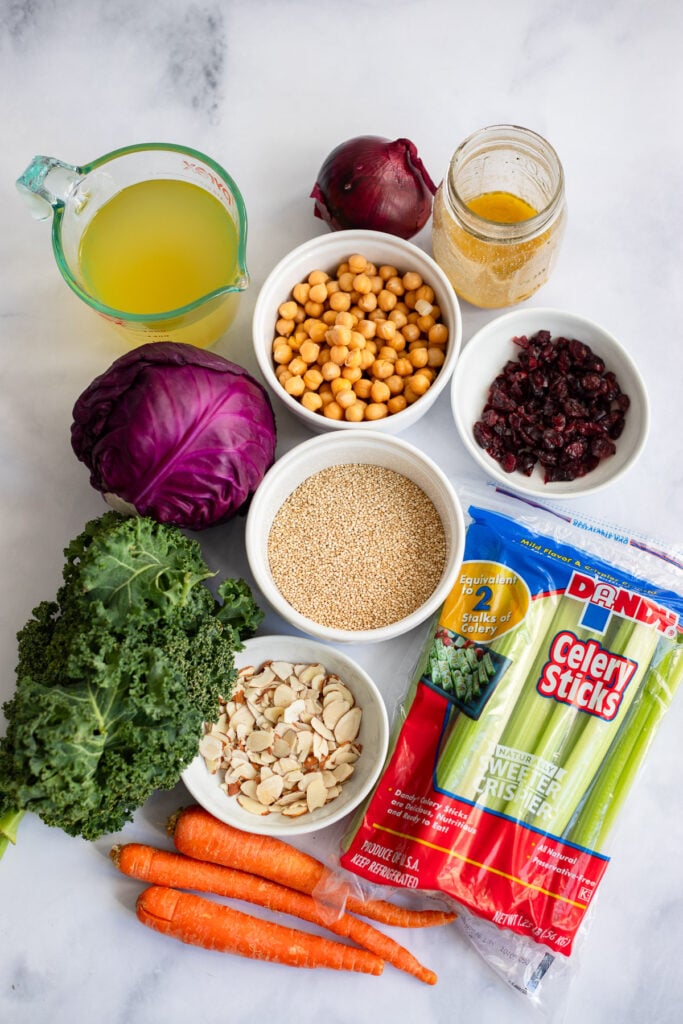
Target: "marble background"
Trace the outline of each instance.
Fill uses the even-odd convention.
[[[0,701],[12,695],[17,632],[39,600],[53,595],[60,580],[63,547],[103,506],[68,444],[72,404],[83,388],[122,352],[116,337],[64,286],[51,255],[48,223],[34,223],[13,187],[15,179],[38,152],[79,165],[122,145],[143,141],[177,141],[204,151],[226,166],[243,191],[250,217],[248,260],[253,282],[233,327],[215,348],[256,372],[250,345],[250,317],[260,282],[289,247],[325,230],[308,197],[323,158],[343,139],[362,133],[412,138],[433,178],[440,179],[457,144],[472,131],[490,123],[521,123],[548,137],[562,157],[567,183],[570,223],[555,276],[529,304],[563,307],[597,320],[623,341],[643,371],[652,401],[651,437],[639,465],[612,487],[572,507],[654,535],[681,553],[683,499],[680,448],[683,133],[681,123],[683,14],[677,0],[530,0],[424,1],[231,0],[117,0],[0,0],[0,89],[3,135],[0,151],[0,517]],[[454,928],[400,936],[441,978],[433,990],[389,968],[381,979],[296,972],[187,948],[140,928],[132,912],[138,885],[116,875],[107,858],[109,838],[88,845],[27,818],[0,866],[0,1021],[6,1024],[95,1020],[108,1024],[229,1020],[238,1024],[270,1020],[365,1024],[418,1019],[424,1024],[524,1022],[542,1018],[499,981]],[[683,1000],[683,910],[680,740],[683,700],[667,718],[622,820],[607,876],[572,967],[573,983],[550,999],[550,1017],[574,1024],[674,1024]],[[428,420],[408,437],[433,455],[456,485],[475,470],[452,431],[447,395],[443,395]],[[351,652],[375,675],[392,714],[404,690],[417,638],[411,634],[394,643]],[[226,573],[246,573],[241,523],[231,523],[202,537],[207,560]],[[150,800],[122,836],[160,842],[165,816],[187,797],[181,785]],[[324,859],[334,857],[336,834],[326,831],[301,844]],[[463,306],[464,342],[495,314]],[[280,411],[280,452],[307,435]],[[282,632],[282,624],[269,612],[264,629]],[[415,240],[429,250],[429,230]]]

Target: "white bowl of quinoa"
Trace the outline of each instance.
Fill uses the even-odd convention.
[[[387,640],[407,632],[437,612],[453,586],[462,561],[465,530],[462,509],[455,490],[436,464],[407,441],[371,430],[359,430],[353,433],[325,433],[302,443],[280,458],[268,472],[252,499],[246,523],[246,554],[257,586],[275,611],[301,632],[332,643],[367,643]]]
[[[462,322],[458,299],[443,271],[425,251],[408,241],[382,232],[356,229],[328,233],[306,241],[284,256],[268,275],[261,288],[254,309],[252,331],[254,350],[262,375],[276,399],[312,432],[354,432],[363,428],[396,435],[410,427],[428,411],[449,382],[461,350]]]

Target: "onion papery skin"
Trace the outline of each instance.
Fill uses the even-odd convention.
[[[334,230],[367,229],[388,232],[404,239],[410,239],[422,229],[431,215],[433,198],[436,188],[419,156],[414,143],[404,137],[393,141],[377,136],[360,136],[338,145],[324,161],[311,195],[315,202],[314,213]]]

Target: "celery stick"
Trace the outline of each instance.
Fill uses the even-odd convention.
[[[653,627],[637,623],[630,643],[625,650],[618,652],[637,663],[638,667],[626,690],[616,719],[608,722],[594,715],[587,722],[580,736],[563,765],[566,774],[562,780],[561,788],[556,795],[550,827],[553,834],[560,835],[564,832],[576,809],[598,772],[617,731],[627,715],[647,673],[660,636]],[[544,828],[549,827],[545,819],[542,823]]]
[[[633,703],[585,800],[574,816],[564,836],[569,841],[588,848],[600,850],[618,816],[660,722],[670,705],[677,688],[683,680],[683,634],[674,646],[670,646],[661,659],[654,659],[641,688],[638,701]]]
[[[569,755],[574,744],[578,742],[589,715],[577,707],[549,698],[538,698],[546,700],[544,727],[533,747],[525,749],[539,761],[561,766]],[[623,652],[634,634],[635,625],[634,621],[615,617],[601,641],[608,651]],[[532,772],[526,783],[519,786],[515,795],[505,807],[505,814],[522,821],[527,820],[529,801],[536,793],[535,776]],[[599,635],[594,631],[583,628],[574,631],[579,639],[585,640]]]
[[[553,638],[563,629],[577,632],[584,609],[584,603],[563,596],[556,604],[552,619],[542,633],[537,634],[533,661],[528,666],[525,678],[509,705],[511,711],[504,729],[498,740],[502,745],[525,752],[532,752],[539,741],[552,710],[550,701],[539,696],[536,686],[548,657],[549,648]],[[502,810],[505,804],[504,800],[497,798],[485,801],[490,809]]]
[[[475,800],[487,759],[493,754],[518,695],[536,658],[537,652],[553,619],[560,598],[556,595],[533,600],[524,621],[515,629],[490,645],[489,649],[511,659],[512,663],[489,699],[479,720],[474,720],[461,713],[439,759],[436,776],[439,787],[468,799]]]

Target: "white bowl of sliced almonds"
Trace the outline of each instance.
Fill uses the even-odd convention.
[[[383,768],[388,746],[389,727],[385,703],[375,684],[356,662],[332,647],[304,637],[284,636],[252,637],[234,659],[239,677],[230,698],[216,709],[216,721],[206,723],[198,754],[181,778],[196,801],[219,819],[245,831],[283,836],[307,833],[337,822],[360,804],[369,793]]]

